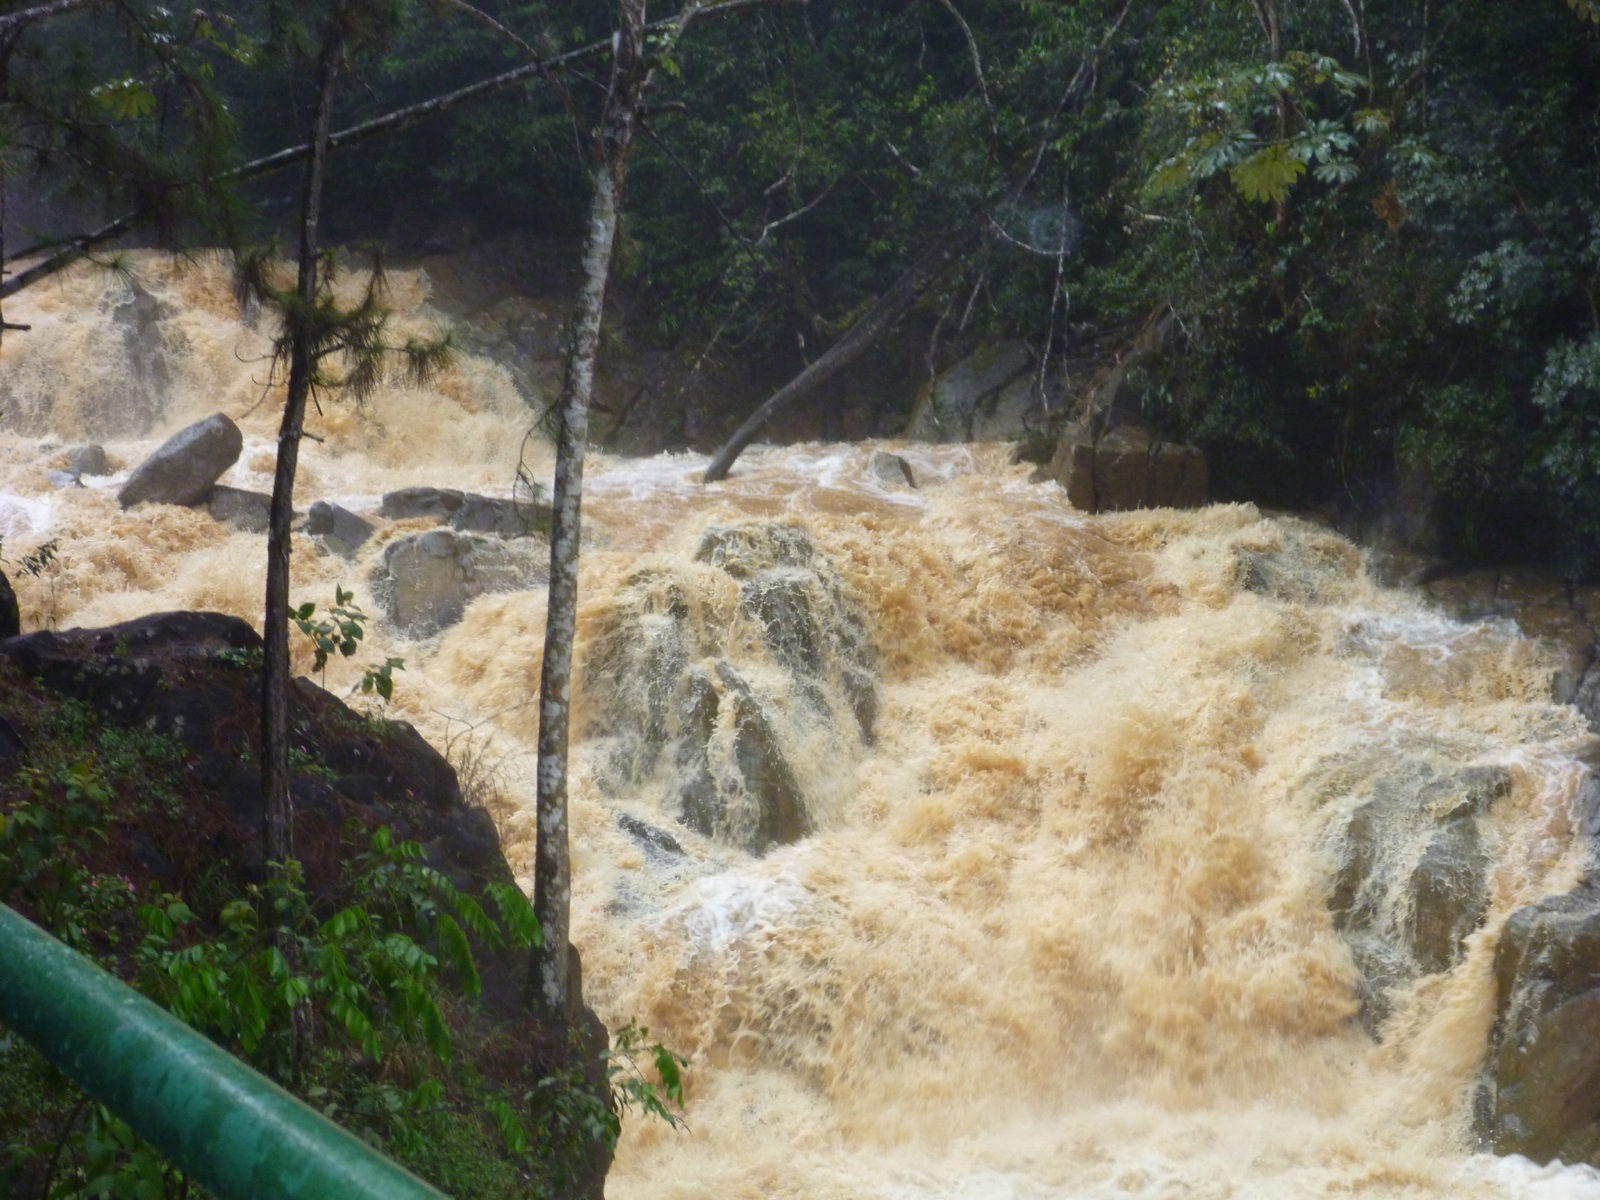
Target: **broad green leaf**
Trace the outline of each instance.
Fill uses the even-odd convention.
[[[1275,145],[1266,148],[1234,165],[1230,171],[1230,177],[1239,193],[1248,200],[1265,203],[1279,203],[1285,199],[1294,183],[1306,171],[1306,163],[1294,155],[1284,145]]]

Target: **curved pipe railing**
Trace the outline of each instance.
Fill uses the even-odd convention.
[[[106,1105],[179,1168],[222,1200],[443,1200],[441,1194],[336,1125],[8,907],[0,903],[0,1022],[23,1037],[95,1099]]]

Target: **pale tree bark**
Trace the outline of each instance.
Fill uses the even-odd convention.
[[[592,200],[583,256],[581,284],[567,330],[554,483],[547,621],[542,664],[537,772],[537,835],[533,905],[543,932],[542,945],[535,951],[534,1002],[545,1015],[566,1021],[574,1017],[581,1002],[573,970],[570,944],[570,867],[568,835],[567,757],[580,547],[582,482],[595,361],[628,161],[651,69],[644,56],[645,0],[620,0],[608,91],[595,141]]]
[[[301,199],[297,283],[294,303],[286,309],[289,369],[285,406],[278,439],[275,475],[269,514],[267,574],[263,638],[261,782],[265,798],[264,837],[266,860],[280,868],[293,857],[292,807],[289,789],[288,643],[291,536],[293,493],[306,408],[316,368],[315,307],[319,280],[320,212],[335,87],[343,53],[343,14],[336,5],[319,59],[317,97],[313,117],[313,134]]]

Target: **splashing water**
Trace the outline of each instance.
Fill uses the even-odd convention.
[[[574,926],[590,1001],[612,1025],[634,1016],[691,1058],[689,1133],[630,1124],[608,1187],[610,1196],[1028,1200],[1049,1197],[1600,1197],[1600,1175],[1471,1153],[1470,1096],[1494,1012],[1491,964],[1497,934],[1513,909],[1572,885],[1584,865],[1570,813],[1587,733],[1574,713],[1545,701],[1551,662],[1507,627],[1456,625],[1367,580],[1359,551],[1324,530],[1240,506],[1085,517],[1052,485],[1031,485],[998,447],[898,446],[921,487],[886,487],[869,467],[874,447],[810,446],[749,454],[727,484],[702,488],[696,456],[596,461],[590,472],[582,598],[573,794]],[[101,441],[124,472],[173,428],[220,409],[242,423],[247,450],[223,483],[267,490],[279,393],[266,379],[267,330],[239,319],[221,265],[135,256],[135,285],[86,269],[11,302],[34,331],[5,341],[0,530],[12,561],[49,537],[62,547],[49,576],[15,581],[31,620],[93,626],[164,608],[209,607],[259,621],[264,542],[185,508],[118,509],[113,484],[56,490],[45,475],[75,442]],[[1357,970],[1327,908],[1339,822],[1382,781],[1466,767],[1504,768],[1511,790],[1486,821],[1489,910],[1457,966],[1407,983],[1377,1041],[1357,1025]],[[422,642],[377,627],[368,652],[407,659],[392,709],[442,746],[472,745],[512,863],[527,883],[542,595],[523,591],[478,597],[458,623]],[[509,495],[530,413],[502,368],[468,355],[428,390],[384,389],[360,411],[332,401],[310,421],[298,499],[335,499],[369,515],[384,490],[427,483]],[[685,819],[692,788],[712,796],[797,796],[804,835],[757,857]],[[385,541],[420,527],[400,522],[348,561],[296,539],[294,597],[323,600],[342,581],[364,601]],[[780,537],[796,557],[756,568],[705,553],[708,529]],[[390,293],[401,333],[430,328],[425,277],[397,272]],[[130,357],[128,328],[163,349],[159,360]],[[718,701],[697,709],[681,681],[703,679]],[[349,688],[361,665],[336,663],[329,687]],[[758,732],[781,772],[749,750]],[[652,643],[621,655],[631,629]]]

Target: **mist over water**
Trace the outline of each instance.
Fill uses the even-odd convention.
[[[593,461],[588,478],[573,790],[574,925],[589,1001],[613,1027],[635,1017],[692,1061],[688,1134],[630,1122],[608,1187],[609,1196],[1030,1200],[1048,1197],[1600,1197],[1600,1176],[1472,1153],[1472,1090],[1495,1009],[1490,963],[1502,923],[1516,908],[1573,885],[1584,866],[1570,811],[1589,734],[1574,711],[1546,702],[1551,661],[1507,628],[1458,625],[1368,581],[1360,552],[1329,532],[1242,506],[1087,518],[992,447],[896,445],[921,486],[888,487],[871,468],[875,446],[806,446],[748,454],[727,483],[702,488],[695,456]],[[267,491],[281,393],[268,385],[268,332],[240,320],[222,264],[135,257],[136,286],[86,268],[16,299],[6,313],[35,329],[7,336],[0,364],[0,529],[10,561],[55,537],[61,564],[41,578],[15,577],[26,621],[95,626],[166,608],[214,608],[259,622],[265,538],[220,527],[202,510],[117,507],[114,477],[60,489],[46,478],[72,444],[99,440],[125,472],[170,431],[219,409],[242,424],[247,449],[223,483]],[[1482,765],[1507,768],[1512,791],[1485,816],[1490,912],[1458,966],[1407,985],[1376,1041],[1357,1024],[1357,970],[1326,906],[1344,820],[1382,781]],[[376,624],[361,662],[404,656],[392,710],[471,768],[525,885],[533,853],[532,769],[544,596],[525,591],[479,597],[458,624],[419,642]],[[529,414],[505,370],[467,355],[429,389],[384,388],[360,411],[336,399],[310,419],[297,498],[374,511],[382,491],[425,483],[509,496]],[[684,820],[683,730],[632,716],[668,662],[685,679],[731,670],[764,714],[811,834],[757,856]],[[810,636],[825,664],[797,667],[752,613],[748,580],[704,551],[710,529],[752,545],[809,546],[806,574],[784,559],[771,569],[830,616]],[[340,582],[376,613],[368,576],[389,539],[427,526],[400,522],[347,561],[296,538],[293,598],[327,603]],[[425,278],[400,272],[391,281],[397,333],[432,330]],[[710,723],[724,739],[691,765],[739,798],[727,702]],[[827,665],[835,651],[872,678],[869,721],[856,674]],[[622,815],[671,837],[666,851],[620,826]],[[361,663],[330,665],[328,687],[343,694]],[[162,355],[130,359],[128,329]],[[1420,842],[1385,847],[1401,863],[1421,854]],[[549,450],[533,446],[535,472],[548,476]]]

